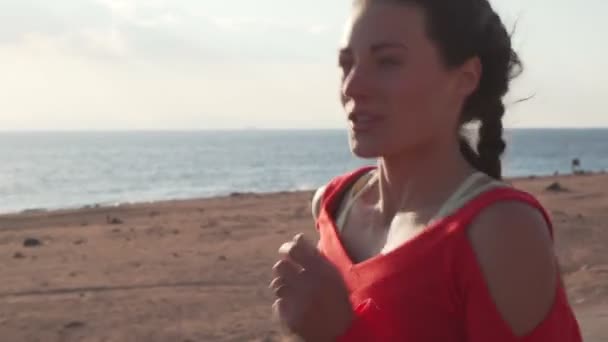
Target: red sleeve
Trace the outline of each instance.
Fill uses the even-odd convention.
[[[383,320],[377,307],[373,304],[371,300],[366,300],[355,308],[355,314],[356,316],[349,329],[342,335],[336,339],[336,342],[360,342],[387,341],[386,337],[389,331],[383,326],[387,320]]]
[[[511,342],[520,341],[512,332],[507,323],[503,320],[494,303],[489,292],[486,288],[484,279],[479,275],[475,274],[473,278],[467,279],[470,281],[467,285],[464,305],[465,313],[465,326],[467,338],[467,342],[484,342],[488,341],[499,342]],[[476,270],[466,270],[472,272],[476,272]],[[550,341],[551,339],[542,341]]]
[[[508,189],[500,189],[495,191],[489,192],[461,213],[455,248],[452,252],[452,273],[455,277],[464,321],[467,342],[543,342],[547,341],[578,342],[582,341],[579,327],[568,301],[564,287],[560,280],[553,305],[544,320],[525,336],[516,336],[509,325],[503,318],[493,299],[475,253],[466,233],[466,229],[472,220],[484,207],[501,200],[514,200],[526,203],[540,210],[547,221],[552,237],[553,231],[549,215],[539,202],[531,195],[518,190]]]
[[[481,270],[477,264],[472,247],[463,252],[468,260],[462,268],[460,273],[461,287],[463,291],[464,308],[467,342],[542,342],[549,341],[572,342],[581,342],[582,340],[576,319],[570,308],[563,286],[558,288],[553,306],[544,320],[525,336],[516,336],[508,324],[502,317],[493,300]]]

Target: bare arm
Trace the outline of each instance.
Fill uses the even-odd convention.
[[[523,336],[529,333],[542,322],[551,309],[555,298],[558,279],[558,270],[551,237],[545,219],[538,210],[526,204],[517,202],[502,202],[488,208],[471,224],[469,231],[469,237],[494,305],[515,336]],[[477,329],[476,316],[486,310],[482,307],[478,313],[470,312],[469,330]],[[470,334],[475,335],[474,330]]]

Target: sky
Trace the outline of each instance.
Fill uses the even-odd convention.
[[[339,70],[337,66],[337,49],[351,1],[318,0],[296,1],[272,0],[0,0],[0,130],[183,130],[260,128],[273,129],[301,128],[312,129],[333,129],[346,127],[345,116],[339,104]],[[512,86],[506,100],[508,109],[505,124],[509,127],[608,127],[608,113],[603,103],[608,94],[607,22],[608,0],[492,0],[493,4],[509,29],[515,26],[514,45],[525,63],[525,72]],[[535,95],[525,103],[512,104],[516,99]]]

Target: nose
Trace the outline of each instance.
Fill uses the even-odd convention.
[[[365,101],[369,97],[370,91],[370,82],[366,70],[360,65],[354,65],[345,76],[342,82],[341,95],[343,106],[352,101],[357,102]]]

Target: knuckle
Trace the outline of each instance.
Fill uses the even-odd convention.
[[[282,260],[275,265],[274,271],[275,275],[283,277],[290,277],[292,274],[291,267],[287,261],[283,260]]]
[[[274,271],[278,271],[282,268],[284,263],[285,263],[284,260],[280,260],[278,261],[273,265],[272,270]]]
[[[298,249],[299,249],[297,244],[292,244],[286,252],[287,256],[291,258],[295,258],[296,257],[298,253]]]
[[[277,277],[278,278],[274,278],[271,282],[270,281],[269,288],[273,289],[277,287],[281,281],[281,278]]]
[[[296,245],[292,242],[287,242],[283,244],[282,244],[280,248],[279,249],[279,254],[283,255],[290,256],[294,248],[294,245]]]
[[[277,287],[274,292],[275,292],[275,296],[279,298],[286,298],[288,293],[287,288],[285,285],[281,285]]]
[[[300,233],[300,234],[295,235],[294,239],[293,237],[293,241],[297,244],[297,243],[301,243],[303,240],[303,234]]]

